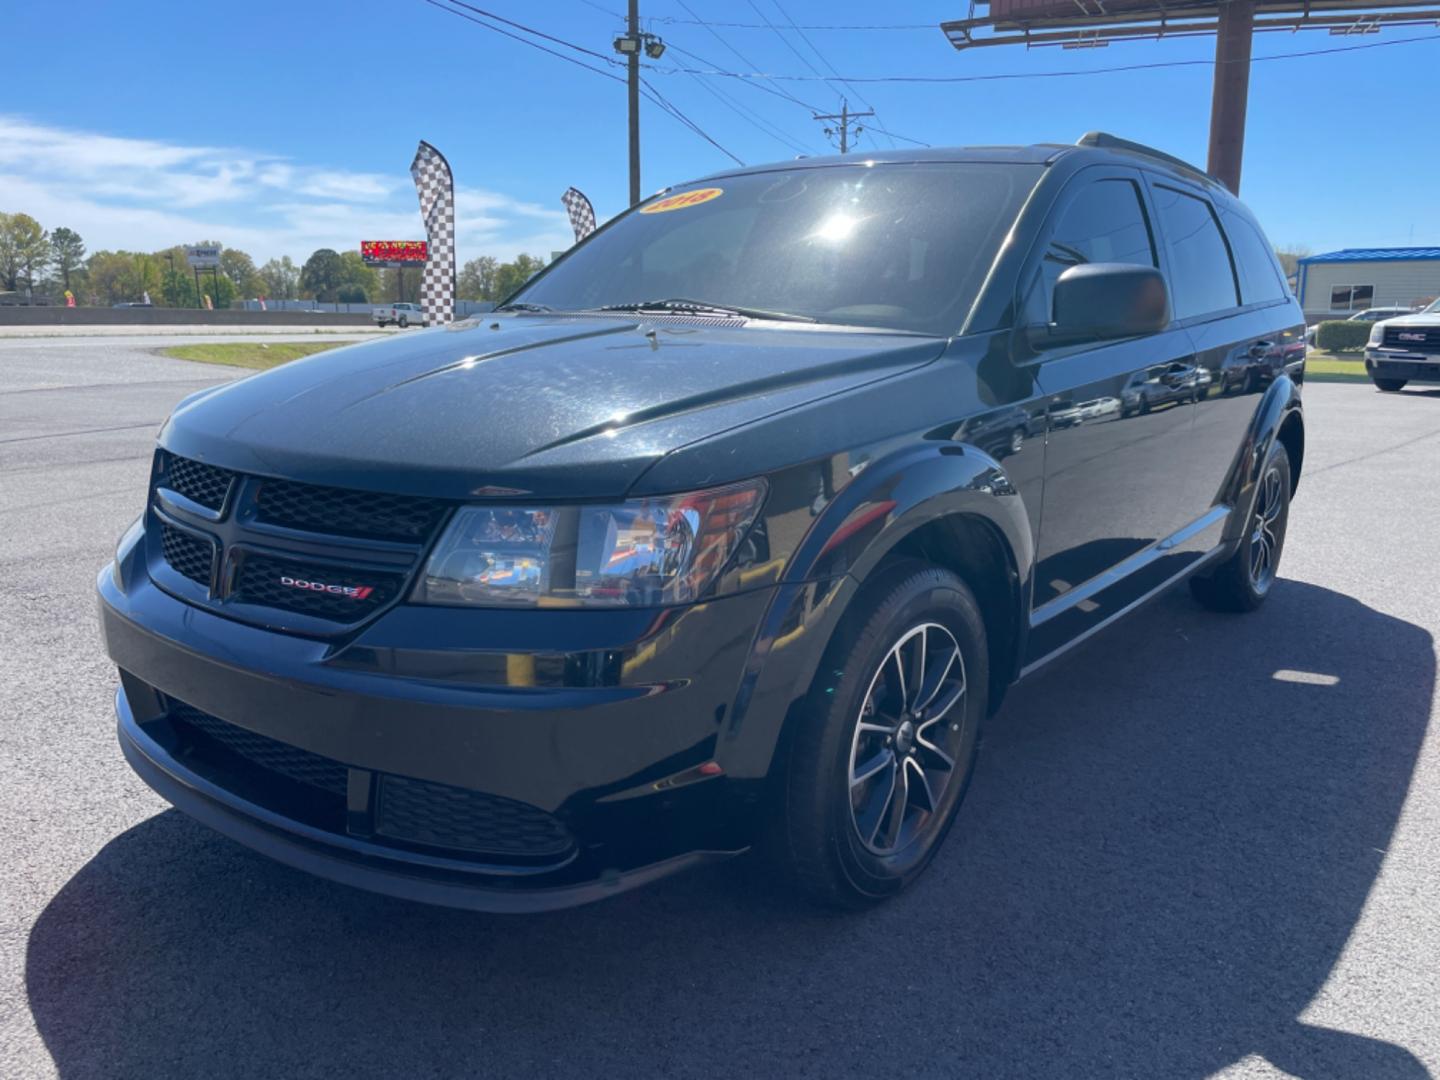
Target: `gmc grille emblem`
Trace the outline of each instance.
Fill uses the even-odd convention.
[[[282,586],[342,596],[353,599],[362,600],[368,598],[374,591],[372,586],[345,586],[294,578],[289,576],[280,576],[279,581]]]
[[[1401,331],[1398,335],[1399,340],[1403,341],[1422,342],[1426,341],[1426,335],[1422,332],[1411,332]]]

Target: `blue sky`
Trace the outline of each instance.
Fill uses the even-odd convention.
[[[0,90],[0,211],[27,211],[47,226],[75,227],[91,247],[153,248],[207,237],[262,258],[288,253],[299,261],[318,245],[353,249],[362,238],[417,238],[422,232],[407,169],[419,138],[447,153],[459,186],[460,258],[562,248],[570,235],[557,198],[572,183],[590,195],[602,220],[623,207],[627,193],[624,86],[415,0],[252,0],[244,5],[164,0],[70,0],[64,5],[29,3],[7,7],[4,90]],[[1104,129],[1204,164],[1211,82],[1209,63],[1053,79],[1039,74],[1212,58],[1210,39],[1117,44],[1096,50],[951,49],[936,25],[965,14],[965,0],[882,4],[828,0],[641,0],[646,26],[674,47],[645,74],[650,83],[732,154],[751,164],[826,151],[825,138],[805,107],[746,81],[670,70],[678,66],[805,77],[766,84],[813,106],[837,108],[841,94],[873,103],[886,130],[935,145],[1070,141],[1088,129]],[[1440,30],[1413,26],[1353,40],[1315,32],[1258,35],[1256,57],[1424,37],[1414,42],[1253,65],[1243,194],[1276,243],[1314,249],[1440,243],[1440,142],[1431,136],[1440,81]],[[478,6],[607,55],[624,0],[475,0]],[[732,160],[647,101],[643,107],[643,191],[730,167]],[[851,90],[813,77],[833,71],[849,77],[1025,75],[1029,78],[938,84],[856,82]],[[792,31],[785,14],[799,24],[921,24],[916,29]],[[858,149],[889,149],[886,137],[867,131]],[[1404,151],[1387,167],[1386,148]]]

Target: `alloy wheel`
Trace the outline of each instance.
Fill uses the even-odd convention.
[[[1283,483],[1279,470],[1271,468],[1264,476],[1257,496],[1252,522],[1249,565],[1251,582],[1258,593],[1265,594],[1274,581],[1281,539],[1281,532],[1278,524],[1283,508]]]
[[[888,651],[872,678],[857,720],[850,753],[849,789],[852,823],[862,844],[875,855],[886,856],[903,849],[941,820],[939,812],[949,785],[960,782],[964,763],[956,763],[963,734],[966,685],[964,659],[955,636],[945,626],[929,621],[905,632]]]

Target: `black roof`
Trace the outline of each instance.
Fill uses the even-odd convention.
[[[851,165],[929,162],[1021,163],[1050,165],[1062,157],[1083,157],[1101,161],[1123,160],[1130,164],[1161,165],[1220,191],[1224,190],[1220,184],[1197,167],[1162,151],[1101,132],[1089,132],[1075,144],[1043,143],[1029,145],[945,147],[907,150],[875,150],[800,158],[735,168],[707,175],[704,180],[782,169],[811,168]]]

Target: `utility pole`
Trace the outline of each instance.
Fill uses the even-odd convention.
[[[638,0],[628,0],[627,30],[625,34],[616,37],[612,43],[615,50],[627,59],[628,143],[630,206],[640,202],[640,133],[639,129],[640,83],[640,55],[642,51],[652,59],[659,59],[666,49],[662,40],[653,34],[641,32],[639,28]]]
[[[639,50],[635,49],[627,55],[629,188],[630,205],[636,205],[640,200],[639,59]],[[628,0],[628,36],[638,41],[639,29],[638,0]]]
[[[1211,122],[1207,164],[1207,171],[1233,193],[1239,193],[1245,131],[1254,24],[1255,0],[1232,0],[1219,6],[1217,23],[1216,56],[1213,79]]]
[[[851,112],[848,108],[848,102],[842,98],[842,111],[838,114],[813,114],[813,118],[818,121],[840,121],[838,129],[827,127],[823,130],[826,136],[839,135],[841,155],[848,153],[851,135],[850,122],[855,119],[874,116],[873,109],[862,112]],[[853,131],[853,135],[857,136],[865,129],[857,124]]]

